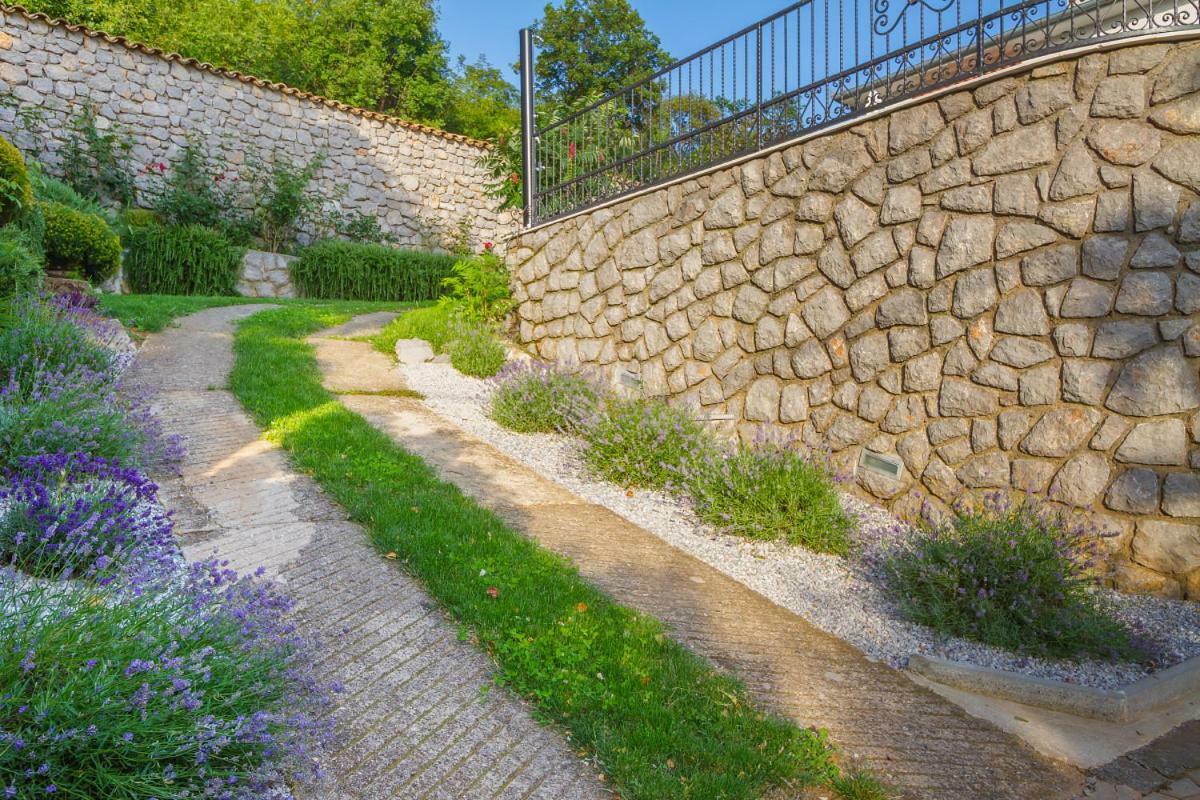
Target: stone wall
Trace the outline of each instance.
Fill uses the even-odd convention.
[[[744,438],[763,424],[781,428],[855,466],[863,449],[896,457],[902,464],[898,480],[857,467],[856,490],[901,512],[912,512],[923,496],[949,503],[966,490],[1024,489],[1093,510],[1111,549],[1120,588],[1200,598],[1200,53],[1200,45],[1179,43],[1146,45],[1071,58],[950,94],[802,144],[522,234],[511,243],[521,339],[545,357],[637,373],[646,393],[688,403]]]
[[[514,231],[517,220],[511,213],[499,212],[481,190],[487,174],[476,163],[485,146],[471,139],[346,106],[286,87],[214,68],[161,51],[15,11],[0,9],[0,93],[26,109],[41,109],[45,119],[32,131],[23,128],[11,103],[0,109],[0,132],[55,171],[69,118],[90,104],[98,114],[98,126],[118,125],[133,137],[132,168],[137,171],[157,162],[170,164],[190,133],[201,137],[232,176],[255,162],[268,164],[280,156],[302,165],[321,152],[327,159],[314,184],[327,199],[342,195],[341,210],[371,214],[405,243],[418,245],[452,232],[465,220],[477,241],[504,239]],[[138,179],[141,189],[152,191],[152,178],[145,174]]]

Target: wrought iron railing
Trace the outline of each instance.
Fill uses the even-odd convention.
[[[576,112],[543,126],[534,114],[532,45],[527,31],[522,32],[522,71],[526,224],[536,224],[704,169],[928,92],[1050,53],[1091,47],[1108,40],[1200,27],[1200,0],[803,0]]]

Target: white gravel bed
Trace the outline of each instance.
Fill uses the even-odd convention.
[[[463,376],[446,363],[402,364],[400,368],[409,387],[424,394],[426,405],[458,426],[585,499],[608,508],[861,650],[869,658],[903,668],[910,654],[918,653],[1101,688],[1115,688],[1147,676],[1149,669],[1135,664],[1094,661],[1079,662],[1026,658],[1001,649],[955,637],[946,637],[924,626],[905,621],[866,567],[857,562],[785,544],[754,542],[721,533],[700,522],[685,501],[663,493],[642,491],[628,497],[624,488],[590,478],[578,453],[578,442],[571,437],[554,434],[520,434],[504,429],[486,416],[491,387],[488,382]],[[1160,652],[1162,668],[1200,654],[1200,604],[1109,593],[1120,616],[1133,627],[1151,633]],[[885,510],[844,494],[843,505],[860,517],[860,539],[892,538],[905,527]]]

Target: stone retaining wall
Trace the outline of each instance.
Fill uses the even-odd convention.
[[[1200,45],[1153,44],[1068,59],[917,105],[840,132],[520,235],[511,242],[521,340],[548,358],[637,373],[646,392],[693,405],[745,438],[762,425],[783,429],[855,466],[864,449],[900,460],[897,480],[858,467],[855,486],[866,496],[911,514],[925,495],[947,503],[967,490],[1024,489],[1092,510],[1108,537],[1120,588],[1200,598],[1200,71]]]
[[[485,150],[481,142],[339,104],[286,87],[221,70],[157,50],[0,7],[0,93],[26,109],[41,109],[45,120],[33,131],[24,130],[11,103],[0,109],[0,132],[56,172],[68,119],[90,104],[97,112],[99,126],[118,125],[133,137],[132,170],[159,163],[170,164],[189,134],[199,135],[233,175],[255,162],[268,163],[281,156],[300,166],[322,152],[327,158],[314,183],[325,198],[337,198],[345,188],[342,211],[372,214],[405,244],[425,245],[467,222],[477,243],[505,238],[515,230],[517,219],[482,193],[486,174],[476,161]],[[140,189],[151,191],[153,180],[146,174],[139,178]]]

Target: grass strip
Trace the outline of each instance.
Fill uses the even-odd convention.
[[[357,313],[415,307],[421,304],[401,304],[393,302],[378,302],[358,301],[351,304],[344,301],[298,300],[275,298],[259,298],[236,296],[201,296],[138,294],[105,294],[100,297],[100,308],[104,313],[121,321],[126,327],[142,333],[156,333],[166,328],[177,318],[210,308],[250,304],[270,304],[287,305],[299,303],[308,306],[332,305],[344,309],[353,307]]]
[[[754,709],[743,687],[670,639],[658,621],[623,607],[583,580],[570,562],[541,548],[439,478],[424,461],[402,449],[323,388],[313,351],[302,337],[348,319],[345,308],[296,305],[248,317],[237,329],[232,389],[259,424],[367,530],[382,553],[402,562],[495,659],[498,680],[529,700],[542,718],[568,728],[577,746],[597,758],[621,799],[755,799],[774,789],[828,783],[839,776],[825,737]]]

